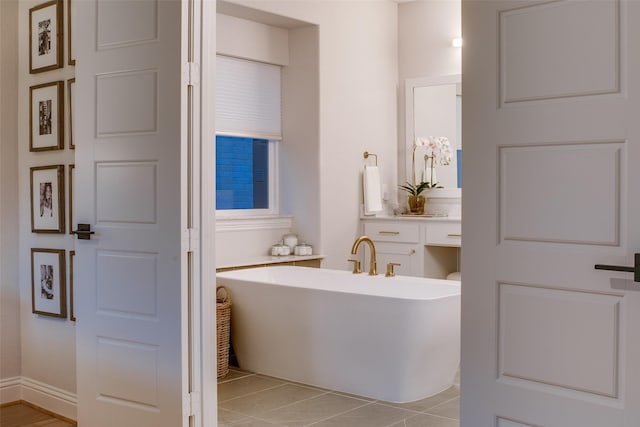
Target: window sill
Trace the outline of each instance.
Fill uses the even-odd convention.
[[[291,229],[293,226],[293,216],[256,216],[254,217],[242,217],[226,218],[216,217],[216,231],[235,231],[258,230],[281,229]]]

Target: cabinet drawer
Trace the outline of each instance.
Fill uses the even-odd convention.
[[[400,265],[395,266],[395,274],[399,275],[408,276],[423,277],[423,272],[422,263],[424,247],[419,244],[389,243],[384,242],[380,242],[376,243],[377,261],[378,274],[385,274],[388,263],[395,263]]]
[[[461,247],[461,222],[443,222],[441,223],[429,223],[426,227],[425,244],[433,246],[446,246]]]
[[[370,237],[374,241],[392,242],[415,243],[419,241],[420,237],[419,224],[414,224],[391,222],[365,222],[364,227],[364,234]]]

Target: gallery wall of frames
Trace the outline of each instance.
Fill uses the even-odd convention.
[[[73,113],[75,78],[75,59],[72,43],[72,0],[52,0],[37,4],[29,9],[29,82],[29,121],[28,137],[30,164],[29,184],[30,190],[30,219],[31,231],[36,237],[30,241],[42,244],[30,248],[32,314],[40,316],[50,316],[75,321],[73,302],[73,262],[75,251],[66,249],[73,240],[74,162],[69,160],[75,156],[59,154],[67,150],[75,150],[75,142],[73,138]],[[60,69],[72,70],[61,74]],[[60,236],[52,239],[43,236]]]

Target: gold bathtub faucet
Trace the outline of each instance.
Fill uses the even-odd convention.
[[[369,275],[373,275],[373,276],[377,275],[376,260],[376,252],[375,247],[373,242],[368,236],[362,236],[355,240],[351,250],[351,254],[356,254],[359,246],[363,241],[369,245],[371,254],[370,259],[370,264]]]

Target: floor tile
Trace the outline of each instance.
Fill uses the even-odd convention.
[[[400,408],[423,412],[452,399],[459,397],[459,386],[455,385],[438,394],[418,401],[406,403],[389,403],[389,405],[395,406]]]
[[[460,405],[460,401],[459,397],[450,400],[444,403],[432,408],[427,411],[430,414],[437,415],[458,420],[459,420]]]
[[[259,375],[251,375],[226,382],[218,383],[218,402],[222,402],[231,399],[275,387],[283,384],[285,382]]]
[[[459,384],[455,384],[444,392],[419,401],[401,404],[390,403],[348,394],[243,371],[235,367],[230,367],[230,372],[225,378],[218,380],[218,426],[226,427],[367,427],[459,427]]]
[[[247,417],[235,422],[227,423],[218,423],[218,427],[275,427],[280,425],[274,424],[269,422],[251,417]]]
[[[226,401],[220,403],[219,407],[230,410],[235,412],[252,416],[256,416],[271,410],[275,409],[317,396],[326,392],[317,389],[291,384],[284,384],[279,386]]]
[[[361,400],[372,402],[376,401],[376,399],[362,396],[357,396],[359,395],[339,391],[335,390],[331,390],[332,393],[348,397],[352,397]]]
[[[459,421],[427,414],[420,414],[415,416],[399,422],[392,425],[389,427],[459,427]]]
[[[332,393],[327,393],[294,404],[270,411],[260,416],[260,418],[281,426],[292,427],[297,427],[306,426],[311,424],[370,403],[362,400]]]
[[[235,422],[237,422],[248,417],[246,415],[238,413],[222,408],[218,404],[218,425],[230,425]]]
[[[416,415],[415,412],[391,406],[375,403],[371,403],[367,405],[324,420],[312,425],[314,427],[386,427],[395,422],[409,418]]]
[[[226,382],[229,381],[248,376],[254,374],[251,372],[245,371],[235,368],[230,368],[228,373],[225,377],[218,379],[218,383]]]

